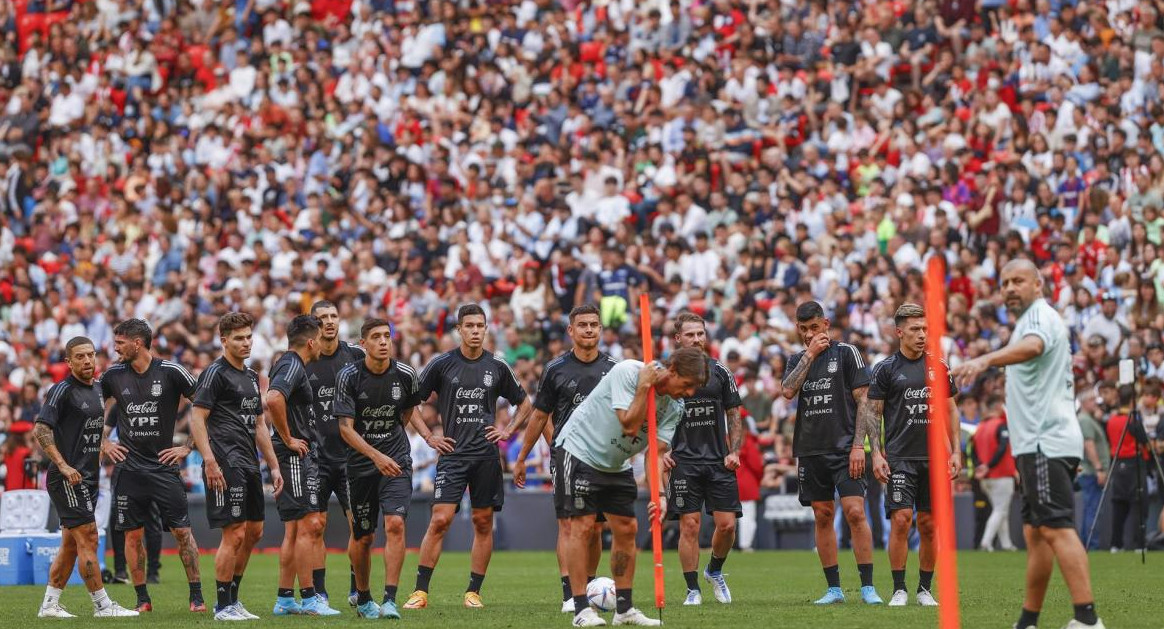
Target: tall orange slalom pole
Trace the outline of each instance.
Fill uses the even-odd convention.
[[[925,277],[925,308],[927,323],[927,371],[930,388],[928,441],[930,461],[930,476],[933,516],[936,530],[937,576],[940,597],[939,606],[940,629],[958,629],[960,625],[960,611],[957,566],[956,534],[951,485],[948,472],[948,461],[950,454],[948,426],[955,418],[950,417],[948,382],[947,371],[942,361],[941,341],[946,331],[946,292],[943,260],[936,256],[930,259]]]
[[[647,470],[650,499],[658,514],[660,506],[659,498],[661,485],[660,470],[658,464],[658,439],[655,397],[653,387],[647,403],[648,438],[648,456],[645,466]],[[664,572],[662,550],[662,527],[661,518],[652,518],[650,522],[652,537],[652,545],[654,569],[655,604],[660,613],[665,606]],[[649,296],[644,292],[640,297],[640,325],[643,361],[648,364],[654,360]]]

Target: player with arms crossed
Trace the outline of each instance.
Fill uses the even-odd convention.
[[[525,487],[526,459],[543,433],[552,449],[554,439],[562,430],[574,411],[617,362],[607,354],[597,350],[602,327],[598,308],[590,304],[575,307],[570,313],[567,334],[573,342],[572,350],[552,360],[543,372],[534,406],[533,417],[525,432],[523,445],[513,470],[515,486],[521,488]],[[569,520],[559,499],[559,494],[555,491],[554,506],[559,527],[557,553],[563,591],[562,612],[575,613],[575,606],[564,556],[565,545],[569,535]],[[590,553],[587,565],[587,581],[594,579],[601,556],[601,525],[597,520],[591,532]],[[551,460],[551,475],[556,477],[557,469]]]
[[[875,478],[888,485],[886,511],[892,523],[888,551],[894,586],[894,592],[888,606],[905,606],[908,602],[905,577],[910,532],[916,511],[919,538],[919,585],[915,595],[918,605],[937,606],[931,591],[936,558],[935,531],[931,511],[929,452],[928,444],[929,402],[936,377],[947,381],[951,418],[957,418],[954,396],[956,390],[943,360],[942,371],[929,376],[926,361],[927,330],[924,310],[916,304],[905,303],[896,311],[894,319],[900,346],[897,352],[874,366],[867,397],[859,407],[858,431],[863,426],[870,439]],[[951,420],[945,428],[951,453],[945,470],[953,481],[961,470],[960,434],[956,423]],[[885,421],[885,443],[882,457],[880,433],[883,416]]]
[[[277,498],[277,509],[284,524],[284,538],[280,554],[277,599],[273,609],[275,615],[301,614],[319,616],[339,615],[316,593],[313,583],[317,544],[322,546],[323,522],[322,510],[326,509],[326,500],[321,500],[319,494],[319,475],[314,445],[320,442],[315,430],[314,397],[305,366],[315,360],[319,353],[320,321],[312,315],[299,315],[288,323],[286,330],[289,348],[272,366],[265,400],[274,430],[271,442],[286,486]],[[297,576],[300,587],[301,604],[295,601],[293,587]]]
[[[391,324],[384,320],[372,318],[365,321],[361,329],[361,339],[366,355],[360,362],[350,364],[340,371],[334,409],[344,441],[350,446],[346,473],[352,498],[352,538],[349,544],[349,557],[355,572],[358,617],[400,619],[396,604],[396,595],[405,552],[405,522],[412,497],[410,444],[402,423],[410,418],[421,434],[429,433],[426,441],[437,442],[414,411],[419,384],[417,374],[409,365],[392,359],[393,348]],[[382,513],[386,541],[384,549],[385,579],[383,603],[379,606],[373,601],[370,590],[371,549],[378,520]]]
[[[70,375],[50,388],[33,428],[33,435],[49,461],[46,484],[49,496],[59,515],[62,539],[60,548],[50,567],[48,585],[37,617],[44,618],[75,618],[59,604],[61,593],[78,561],[80,574],[92,599],[95,617],[138,617],[138,612],[125,609],[110,599],[103,586],[97,554],[98,532],[94,512],[97,495],[104,405],[99,385],[95,380],[96,356],[94,343],[86,337],[75,337],[66,342],[65,353]]]
[[[217,324],[224,353],[200,375],[194,398],[191,431],[195,444],[203,459],[203,475],[207,490],[206,503],[208,521],[211,528],[222,528],[222,538],[215,559],[216,596],[215,620],[234,621],[258,619],[239,602],[238,590],[254,546],[262,536],[265,511],[263,484],[256,452],[256,444],[268,466],[275,495],[281,493],[283,482],[264,417],[257,373],[246,367],[245,361],[251,354],[253,318],[247,313],[233,312],[222,316]]]
[[[830,324],[820,303],[812,301],[800,304],[796,311],[797,328],[806,349],[790,357],[784,370],[783,394],[787,400],[797,396],[797,414],[793,444],[794,454],[798,459],[800,503],[812,507],[815,518],[815,540],[828,587],[827,593],[815,604],[843,603],[845,598],[840,586],[837,537],[834,531],[835,495],[839,493],[843,514],[851,529],[851,538],[862,586],[862,598],[866,604],[882,604],[873,584],[872,535],[866,519],[864,501],[865,479],[864,429],[857,425],[857,406],[864,401],[870,381],[869,370],[856,347],[845,343],[831,341],[829,334]]]
[[[685,605],[698,605],[703,603],[698,581],[700,512],[705,510],[713,517],[715,526],[710,560],[703,577],[713,584],[716,601],[731,603],[731,594],[721,569],[734,542],[737,519],[742,513],[735,470],[739,467],[744,435],[740,410],[742,403],[733,375],[722,364],[708,356],[708,381],[684,401],[684,416],[676,432],[668,464],[673,462],[668,489],[669,517],[680,521],[679,557],[687,587]],[[677,346],[695,348],[707,353],[708,345],[705,320],[695,313],[683,312],[676,317],[674,335]]]
[[[471,574],[463,603],[468,608],[482,608],[480,591],[493,550],[494,512],[501,510],[504,500],[504,482],[498,444],[525,424],[532,410],[532,404],[507,363],[482,348],[487,327],[484,310],[474,303],[458,308],[458,328],[462,345],[433,359],[421,374],[418,401],[423,402],[436,392],[445,435],[455,443],[454,451],[441,454],[437,463],[431,520],[421,546],[415,590],[406,603],[405,609],[427,608],[430,579],[440,554],[443,541],[467,487],[470,495],[474,536],[471,554]],[[505,429],[496,428],[498,397],[518,406],[516,421]]]
[[[969,386],[989,367],[1006,367],[1006,413],[1011,447],[1019,474],[1023,498],[1022,515],[1028,555],[1025,598],[1016,629],[1035,629],[1056,560],[1067,585],[1074,605],[1074,618],[1065,629],[1101,629],[1105,626],[1096,615],[1087,555],[1074,525],[1075,504],[1074,477],[1083,453],[1083,436],[1076,416],[1071,351],[1068,329],[1058,312],[1044,298],[1044,283],[1038,268],[1028,259],[1016,259],[1007,263],[1001,271],[1001,287],[1006,307],[1017,320],[1008,346],[952,368],[952,374],[959,385]]]
[[[117,464],[113,486],[117,527],[125,532],[125,552],[137,598],[137,611],[153,611],[146,583],[146,551],[143,543],[144,527],[155,504],[163,522],[174,536],[189,584],[189,609],[193,612],[206,612],[201,586],[198,546],[192,534],[186,492],[179,465],[191,451],[188,445],[173,445],[173,437],[182,398],[193,399],[197,381],[186,369],[175,362],[154,358],[151,353],[153,334],[148,324],[139,318],[120,322],[114,329],[114,346],[121,360],[104,374],[101,380],[106,406],[106,422],[102,445],[104,454]],[[117,431],[118,442],[109,441],[114,427]]]
[[[633,607],[632,588],[635,568],[637,524],[634,506],[639,492],[629,460],[648,447],[648,401],[654,386],[660,460],[647,462],[664,467],[664,456],[683,416],[683,398],[692,396],[708,379],[706,356],[700,349],[686,348],[675,351],[666,361],[644,365],[641,361],[628,360],[615,365],[576,410],[560,434],[556,436],[558,481],[554,486],[557,499],[570,521],[566,558],[575,605],[574,627],[602,626],[606,624],[589,605],[586,594],[586,582],[591,534],[598,513],[604,513],[613,535],[610,564],[618,595],[613,625],[659,626],[662,621],[648,617]],[[660,497],[661,512],[650,511],[650,517],[662,517],[666,510],[665,499]]]
[[[338,374],[346,365],[362,361],[365,353],[359,347],[339,340],[339,316],[337,307],[329,301],[318,301],[311,306],[310,314],[318,318],[322,326],[319,356],[305,367],[314,395],[316,428],[320,438],[319,446],[316,450],[318,461],[319,489],[318,494],[323,509],[320,513],[323,531],[327,529],[327,503],[334,494],[350,524],[351,517],[347,478],[348,448],[340,434],[339,425],[332,408],[336,393]],[[322,535],[314,553],[313,583],[317,593],[326,603],[329,599],[326,587],[326,550]],[[349,601],[354,605],[356,591],[354,572],[350,570]]]

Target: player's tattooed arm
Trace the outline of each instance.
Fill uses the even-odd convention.
[[[869,439],[871,450],[874,454],[880,454],[881,447],[880,427],[884,409],[884,400],[877,400],[869,399],[867,395],[867,389],[861,389],[865,394],[861,395],[858,401],[858,420],[856,424],[856,433],[854,439],[853,447],[863,446],[865,438]]]
[[[728,441],[729,451],[738,454],[742,448],[744,439],[744,432],[741,414],[740,407],[731,408],[726,411],[726,416],[728,427]]]
[[[37,422],[32,431],[33,437],[41,449],[53,464],[57,466],[61,473],[70,484],[76,484],[82,480],[81,474],[67,463],[57,447],[53,433],[52,428],[43,422]]]
[[[813,361],[813,357],[810,357],[806,352],[801,358],[797,364],[787,375],[782,382],[782,393],[786,399],[793,399],[799,392],[802,385],[803,385]]]

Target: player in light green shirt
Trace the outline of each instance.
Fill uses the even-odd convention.
[[[1016,629],[1032,629],[1036,627],[1056,559],[1074,604],[1075,617],[1065,629],[1105,629],[1096,614],[1090,579],[1088,557],[1074,525],[1074,477],[1083,453],[1083,441],[1074,406],[1074,389],[1068,331],[1060,315],[1044,299],[1044,280],[1035,264],[1026,259],[1015,259],[1003,266],[1000,285],[1007,308],[1018,319],[1008,346],[960,365],[950,371],[961,388],[973,383],[988,367],[1006,367],[1006,409],[1011,445],[1022,484],[1024,533],[1028,555],[1025,598]]]
[[[612,531],[611,570],[616,586],[617,598],[614,625],[658,626],[662,621],[650,618],[633,608],[631,590],[635,566],[637,525],[634,507],[639,491],[628,460],[648,447],[647,405],[652,393],[655,399],[660,461],[647,461],[648,465],[660,464],[683,414],[682,398],[691,396],[708,378],[708,361],[703,351],[694,347],[676,350],[666,361],[646,364],[636,361],[625,361],[613,367],[571,415],[570,420],[554,441],[558,448],[554,484],[557,501],[570,521],[564,554],[575,605],[574,626],[600,626],[606,624],[589,605],[586,595],[589,534],[598,513],[603,513]],[[666,509],[660,498],[660,510],[651,509],[650,517],[661,517]]]

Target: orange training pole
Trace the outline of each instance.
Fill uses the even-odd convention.
[[[951,485],[948,473],[948,461],[950,454],[948,431],[949,422],[956,418],[950,418],[948,382],[947,372],[942,362],[941,340],[946,332],[946,299],[944,261],[935,255],[930,259],[925,277],[925,308],[927,323],[927,371],[930,388],[929,409],[929,430],[930,477],[933,515],[936,531],[937,577],[940,596],[939,607],[940,629],[958,629],[960,625],[956,538]]]
[[[648,435],[648,448],[646,465],[651,502],[658,511],[660,506],[659,499],[661,483],[661,471],[657,463],[658,459],[657,419],[654,392],[652,388],[647,407]],[[653,518],[650,523],[652,535],[652,546],[654,566],[655,605],[660,612],[665,606],[664,572],[662,553],[662,537],[661,522],[659,518]],[[653,361],[653,342],[651,331],[650,305],[648,295],[644,293],[640,297],[640,326],[644,364]]]

